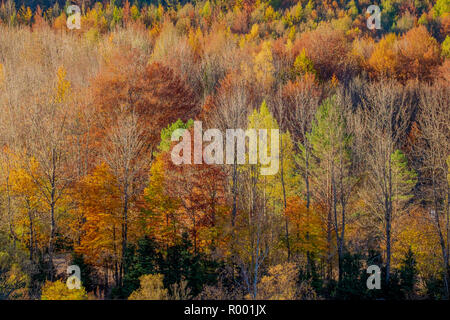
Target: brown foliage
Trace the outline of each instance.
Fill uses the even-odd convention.
[[[403,79],[419,79],[426,80],[430,79],[434,72],[434,70],[441,62],[439,45],[436,40],[432,37],[424,26],[420,26],[409,31],[401,38],[398,44],[399,54],[399,77]]]
[[[297,52],[296,57],[305,48],[306,55],[313,61],[314,67],[318,72],[321,79],[328,80],[334,75],[341,79],[351,70],[351,66],[349,65],[348,54],[350,49],[350,45],[343,31],[341,30],[334,29],[328,26],[321,26],[315,30],[303,33],[301,37],[296,41],[294,49]]]

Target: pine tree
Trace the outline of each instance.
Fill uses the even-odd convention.
[[[401,266],[399,271],[400,277],[399,275],[400,281],[401,290],[403,293],[405,298],[410,299],[414,298],[414,293],[415,287],[417,280],[417,271],[416,262],[414,254],[410,247],[407,253],[402,261]]]

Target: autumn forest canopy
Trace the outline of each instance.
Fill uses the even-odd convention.
[[[102,1],[0,0],[0,299],[167,299],[262,299],[266,300],[361,299],[450,299],[450,85],[450,0],[429,0],[316,0]],[[178,128],[194,134],[194,121],[201,121],[204,129],[279,129],[279,170],[273,175],[261,175],[261,164],[239,163],[176,165],[172,160],[172,135]],[[367,268],[373,264],[381,268],[381,290],[367,288]],[[374,3],[381,9],[381,29],[369,29],[367,8]],[[75,4],[81,8],[80,29],[69,29],[67,7]],[[72,289],[67,285],[67,266],[79,266],[81,287]]]

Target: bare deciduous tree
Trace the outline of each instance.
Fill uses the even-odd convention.
[[[362,136],[359,140],[362,144],[358,146],[361,153],[365,155],[366,170],[365,178],[368,193],[362,196],[370,202],[369,210],[377,216],[384,227],[384,237],[386,248],[386,271],[385,282],[389,283],[391,263],[392,229],[392,222],[394,215],[401,213],[393,209],[393,204],[396,194],[392,162],[392,156],[395,150],[401,147],[402,138],[404,138],[409,125],[412,111],[408,103],[407,90],[401,85],[391,80],[386,80],[370,84],[364,97],[361,97],[362,105],[359,111],[359,131]]]
[[[430,208],[430,217],[433,221],[439,240],[441,249],[444,272],[444,281],[447,297],[449,296],[449,285],[448,280],[450,276],[449,255],[450,229],[450,214],[449,201],[450,189],[449,182],[447,178],[448,170],[448,165],[447,160],[450,154],[450,111],[449,88],[441,85],[436,85],[432,87],[426,87],[421,91],[420,102],[420,110],[418,122],[418,142],[414,144],[416,161],[420,163],[419,167],[424,186],[422,191],[424,199]]]
[[[142,130],[139,125],[137,114],[132,110],[130,111],[123,107],[118,112],[116,124],[110,129],[106,136],[103,153],[103,159],[109,166],[117,179],[121,193],[122,201],[122,227],[121,231],[122,241],[121,260],[119,265],[116,269],[116,280],[118,285],[122,284],[124,269],[124,257],[126,252],[128,240],[128,230],[130,206],[143,189],[145,180],[145,169],[150,165],[150,158],[145,156],[146,154],[145,137]]]

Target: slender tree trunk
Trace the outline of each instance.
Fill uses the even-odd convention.
[[[309,225],[310,211],[311,195],[310,191],[309,172],[309,149],[307,143],[305,143],[305,172],[304,176],[306,189],[306,200],[307,222],[307,227],[306,236],[305,236],[307,243],[309,240]],[[312,265],[311,253],[308,249],[306,253],[307,261],[307,272],[311,272],[312,274],[312,270],[309,270],[311,265]]]
[[[119,277],[119,282],[121,286],[123,283],[123,277],[126,270],[125,269],[125,258],[127,247],[127,243],[128,221],[128,203],[129,199],[128,190],[128,183],[125,183],[124,190],[124,197],[123,212],[122,233],[122,248],[121,259]]]
[[[448,280],[450,276],[449,254],[450,234],[450,202],[449,204],[450,198],[450,189],[448,185],[447,186],[447,196],[445,209],[446,213],[446,254],[445,261],[444,261],[446,269],[446,273],[444,278],[446,290],[446,298],[449,299],[450,297],[450,290]]]
[[[332,213],[331,184],[329,173],[331,171],[328,164],[327,169],[326,184],[327,182],[326,191],[327,213],[327,280],[331,280],[332,278],[332,237],[333,224],[332,219]]]
[[[49,250],[48,248],[49,256],[49,264],[50,270],[49,270],[51,282],[54,278],[54,266],[53,262],[54,254],[54,243],[56,232],[56,221],[55,217],[56,197],[56,180],[57,182],[56,171],[57,157],[56,150],[52,149],[52,167],[50,185],[51,183],[50,205],[50,209],[51,227],[49,241]]]
[[[30,209],[28,212],[29,223],[30,225],[29,227],[30,229],[29,233],[30,233],[29,237],[30,253],[30,261],[33,261],[34,249],[34,241],[33,224],[32,212]]]
[[[345,237],[346,217],[346,205],[343,192],[343,187],[341,186],[341,207],[342,212],[341,223],[341,232],[339,250],[340,259],[341,263],[340,268],[340,276],[342,272],[342,263],[345,246]]]
[[[197,230],[195,214],[194,210],[191,209],[191,214],[193,218],[193,228],[194,244],[194,252],[196,255],[197,251]]]
[[[334,219],[335,229],[336,238],[336,242],[338,253],[338,281],[341,282],[342,278],[342,244],[341,246],[342,239],[340,238],[339,231],[338,217],[337,210],[337,199],[336,184],[334,174],[334,166],[332,166],[331,173],[331,177],[332,199],[332,207]]]
[[[49,263],[50,271],[49,269],[50,277],[51,281],[53,281],[54,273],[54,268],[53,259],[54,249],[55,229],[56,225],[55,220],[55,205],[53,199],[53,194],[54,192],[52,190],[52,194],[51,213],[51,226],[49,242]]]
[[[232,188],[233,200],[232,209],[231,224],[233,228],[233,233],[234,231],[235,222],[237,211],[237,156],[237,152],[235,152],[232,174],[232,178],[233,184]]]
[[[391,251],[391,207],[389,202],[390,202],[389,198],[386,198],[385,211],[385,221],[386,225],[385,229],[386,235],[386,276],[385,278],[387,287],[389,285],[390,273]]]
[[[388,162],[387,173],[384,178],[386,182],[385,199],[385,221],[386,225],[385,229],[386,235],[386,275],[385,279],[387,288],[389,285],[390,276],[391,258],[391,234],[392,212],[392,198],[393,194],[392,185],[392,178],[391,155],[389,152],[388,158]],[[392,148],[388,149],[391,150]]]
[[[116,229],[114,225],[113,228],[113,251],[116,257],[114,263],[114,268],[113,279],[114,279],[116,283],[116,287],[120,285],[119,278],[119,268],[117,256],[118,256],[117,248],[116,243]]]
[[[8,169],[6,181],[6,186],[7,202],[8,220],[10,235],[13,242],[13,247],[15,250],[17,237],[15,231],[14,220],[12,215],[11,202],[11,197],[9,183],[9,169]]]
[[[285,236],[288,256],[287,259],[288,263],[290,261],[291,253],[289,235],[289,222],[288,217],[286,214],[287,203],[286,196],[286,190],[284,176],[283,154],[283,142],[282,135],[280,136],[281,142],[280,158],[281,166],[281,173],[280,171],[283,196],[283,200],[285,215]]]
[[[443,279],[444,285],[446,292],[446,297],[448,300],[449,294],[449,288],[448,279],[449,275],[448,252],[448,247],[445,240],[442,232],[441,225],[439,217],[438,198],[436,187],[435,175],[433,171],[432,176],[433,195],[434,203],[434,217],[437,232],[439,237],[439,241],[441,249],[442,255],[442,259],[444,270]],[[448,229],[448,214],[447,216],[446,226]],[[447,237],[448,240],[448,234]]]

